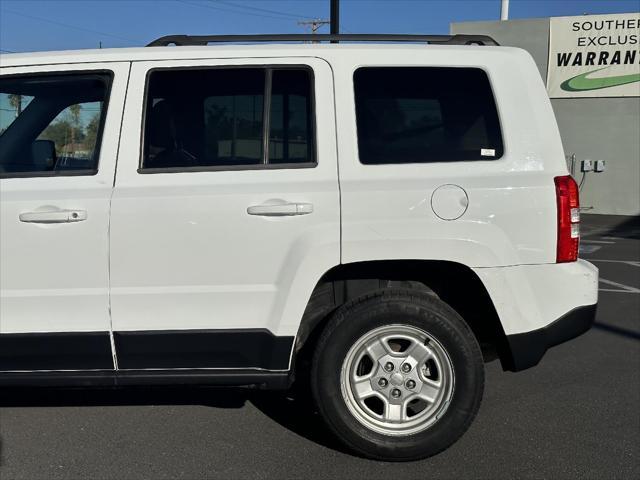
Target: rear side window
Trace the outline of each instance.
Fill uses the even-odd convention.
[[[172,141],[171,135],[175,135],[175,141],[193,155],[193,166],[223,165],[249,165],[262,163],[263,155],[263,142],[262,137],[264,116],[263,112],[264,96],[264,72],[260,70],[247,69],[243,70],[213,70],[202,72],[201,78],[205,82],[202,86],[202,102],[203,114],[202,119],[204,123],[203,139],[194,134],[188,135],[177,129],[163,136],[167,143]],[[184,99],[185,103],[191,102],[191,112],[184,115],[183,120],[194,132],[198,130],[200,102],[199,98]],[[162,104],[175,102],[175,98],[167,97],[162,100]],[[171,166],[181,166],[177,157],[175,162],[170,160]],[[200,152],[199,143],[204,139],[204,152]],[[150,141],[158,140],[150,137]],[[156,164],[160,164],[155,156]]]
[[[276,165],[281,167],[315,165],[313,138],[312,73],[306,68],[225,68],[158,70],[150,72],[148,81],[141,172],[171,169],[181,171],[211,169],[267,168]]]
[[[313,126],[311,108],[311,85],[308,71],[302,70],[282,70],[273,72],[270,105],[269,132],[269,164],[305,163],[313,161],[313,143],[312,138]]]
[[[80,73],[24,76],[9,76],[0,78],[0,177],[92,174],[97,173],[100,141],[106,110],[111,74],[103,73]]]
[[[364,164],[395,164],[484,160],[499,159],[503,154],[503,145],[497,110],[488,77],[482,69],[473,68],[414,67],[359,68],[354,75],[358,143],[360,160]]]

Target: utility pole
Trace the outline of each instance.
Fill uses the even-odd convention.
[[[339,24],[339,0],[330,0],[330,34],[334,35],[338,35],[340,33]],[[335,41],[331,43],[338,43]]]
[[[509,0],[502,0],[501,3],[501,21],[503,21],[508,20],[509,16]]]
[[[305,26],[310,26],[312,34],[316,34],[317,30],[323,25],[329,24],[330,22],[329,20],[315,19],[314,20],[304,21],[297,21],[298,25]]]
[[[304,26],[305,27],[310,26],[312,35],[316,34],[317,30],[322,26],[330,23],[328,20],[316,19],[312,20],[306,21],[298,21],[298,25]],[[318,43],[320,42],[313,41],[309,43]]]

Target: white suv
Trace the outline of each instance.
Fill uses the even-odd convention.
[[[465,432],[479,409],[484,384],[483,362],[496,352],[506,370],[521,370],[537,364],[547,348],[587,331],[593,321],[597,300],[597,268],[577,258],[579,237],[578,188],[568,173],[553,112],[534,62],[525,51],[497,46],[485,37],[317,36],[314,40],[380,40],[376,43],[282,44],[303,37],[177,37],[162,38],[147,48],[3,55],[0,59],[1,290],[0,383],[39,385],[219,384],[283,389],[308,380],[319,411],[332,431],[354,451],[371,458],[405,460],[427,457],[445,449]],[[206,46],[213,41],[262,42],[270,44]],[[384,44],[384,40],[431,42],[427,44]]]

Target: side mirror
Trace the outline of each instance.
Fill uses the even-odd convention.
[[[54,140],[35,140],[32,144],[31,150],[33,166],[43,170],[51,170],[55,167],[56,161],[56,153]]]

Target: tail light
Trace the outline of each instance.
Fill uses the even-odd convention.
[[[579,227],[580,223],[579,202],[579,189],[575,180],[570,175],[554,177],[556,191],[557,207],[557,256],[556,261],[559,263],[576,261],[578,256],[580,231]]]

